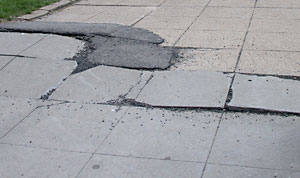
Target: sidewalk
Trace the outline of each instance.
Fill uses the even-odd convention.
[[[296,178],[300,176],[300,43],[300,3],[292,0],[280,1],[272,0],[141,0],[83,0],[37,19],[33,22],[0,25],[0,178],[21,177],[93,178],[100,177],[110,178],[121,177],[197,178],[286,177]]]

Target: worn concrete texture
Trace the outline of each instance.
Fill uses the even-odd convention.
[[[32,113],[2,139],[1,140],[2,143],[13,144],[54,149],[63,150],[85,152],[94,152],[104,140],[114,126],[118,121],[126,108],[119,110],[114,106],[90,105],[84,105],[79,103],[77,104],[65,104],[55,105],[48,107],[42,107],[37,109]]]
[[[82,178],[113,177],[117,177],[122,176],[122,178],[153,177],[161,177],[168,178],[166,177],[179,178],[185,177],[194,178],[199,178],[204,165],[203,163],[185,162],[179,162],[167,160],[144,159],[142,158],[119,157],[104,155],[100,155],[96,154],[91,160],[85,168],[80,174],[77,178]]]
[[[225,103],[231,80],[230,76],[225,74],[216,72],[198,71],[167,71],[163,72],[159,71],[158,72],[154,72],[153,77],[141,92],[136,101],[149,104],[153,106],[176,107],[199,107],[218,108],[222,108]]]
[[[284,79],[276,77],[266,76],[259,76],[236,74],[236,75],[233,82],[232,89],[232,100],[228,104],[229,107],[231,107],[261,109],[275,111],[289,112],[296,113],[300,113],[300,81],[291,79]]]
[[[175,112],[158,109],[130,108],[127,113],[122,119],[114,131],[100,147],[97,153],[113,155],[117,155],[138,157],[186,161],[205,162],[206,159],[209,152],[211,143],[218,125],[218,122],[221,116],[221,113],[188,111],[184,112]]]
[[[299,150],[300,144],[300,122],[299,117],[293,116],[286,117],[286,116],[262,114],[238,113],[226,113],[222,119],[208,163],[224,164],[233,165],[238,165],[252,167],[258,167],[262,168],[292,171],[300,171],[300,154]]]
[[[98,102],[103,103],[112,100],[116,100],[125,95],[133,89],[144,77],[142,74],[144,72],[133,70],[123,69],[103,66],[99,66],[80,73],[75,74],[71,76],[52,94],[51,99],[87,102]]]

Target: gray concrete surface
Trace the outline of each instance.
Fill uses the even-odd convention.
[[[229,108],[230,107],[251,108],[256,109],[262,109],[274,111],[283,111],[296,113],[300,113],[300,89],[300,81],[296,80],[288,79],[283,79],[275,77],[270,77],[268,76],[264,77],[247,75],[243,75],[237,74],[233,82],[232,91],[232,100],[228,104]]]
[[[180,107],[192,107],[215,108],[223,108],[225,104],[227,93],[228,93],[231,80],[231,76],[220,73],[214,72],[182,71],[168,71],[166,72],[154,72],[153,77],[141,92],[136,101],[149,104],[153,106]]]
[[[72,178],[127,177],[161,177],[166,178],[183,177],[194,178],[287,177],[298,178],[300,173],[299,164],[299,80],[299,2],[292,0],[281,1],[275,0],[82,0],[30,22],[0,24],[0,35],[0,175],[5,178],[34,177]],[[176,49],[179,54],[164,71],[151,70],[140,67],[134,70],[115,67],[99,66],[87,62],[87,58],[95,46],[89,42],[94,35],[112,38],[138,41],[126,58],[140,60],[141,53],[157,55],[157,50],[150,52],[148,48],[143,48],[138,55],[132,55],[145,43],[160,50]],[[118,40],[113,44],[120,45],[102,59],[115,59],[109,62],[123,61],[117,53],[121,47]],[[147,63],[155,66],[158,58],[152,58]],[[132,60],[127,60],[127,64],[132,65]],[[63,60],[70,57],[73,61]]]

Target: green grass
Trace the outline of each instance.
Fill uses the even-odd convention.
[[[3,20],[10,20],[16,17],[26,14],[28,14],[35,10],[39,9],[39,8],[53,3],[58,1],[60,0],[0,0],[0,21]]]

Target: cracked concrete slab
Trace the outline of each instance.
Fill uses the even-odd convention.
[[[201,176],[201,171],[204,165],[203,163],[181,162],[177,162],[166,160],[155,160],[139,158],[123,157],[112,156],[104,155],[99,155],[95,154],[91,160],[83,170],[78,177],[79,178],[113,177],[131,178],[136,177],[162,177],[183,178],[181,177],[197,178]]]
[[[62,60],[67,58],[71,58],[76,55],[79,51],[83,50],[85,43],[79,40],[73,38],[60,36],[56,35],[49,35],[34,45],[20,53],[20,55],[34,57],[41,59],[45,59]]]
[[[51,99],[87,102],[106,102],[112,100],[117,100],[121,96],[123,96],[142,79],[139,78],[143,76],[141,71],[124,69],[111,67],[99,66],[94,68],[71,76],[55,91],[51,97]]]
[[[38,108],[25,119],[15,128],[0,141],[4,143],[23,145],[28,146],[62,150],[82,152],[94,152],[104,140],[121,117],[126,108],[119,109],[118,111],[116,106],[88,105],[70,103],[68,104],[63,104],[46,107]]]
[[[275,177],[273,178],[280,177],[288,177],[292,178],[296,177],[300,177],[300,172],[281,170],[272,169],[258,168],[254,168],[241,166],[225,165],[212,164],[208,164],[205,170],[204,176],[202,177],[207,178],[221,178],[219,177],[226,178],[234,178],[249,177],[258,178]]]
[[[30,98],[39,98],[50,90],[57,87],[63,80],[72,73],[76,66],[76,62],[72,61],[52,60],[47,60],[27,58],[15,58],[10,64],[0,71],[0,95]]]
[[[100,147],[97,153],[127,156],[152,158],[159,159],[175,160],[188,161],[205,162],[216,130],[222,113],[189,111],[183,112],[169,111],[158,109],[148,109],[131,107],[116,128],[107,139]]]
[[[289,117],[277,115],[256,114],[242,113],[226,113],[222,119],[208,163],[238,165],[252,167],[258,167],[268,169],[274,169],[296,171],[300,171],[300,154],[299,150],[300,144],[300,129],[299,131],[300,123],[300,118],[296,116],[289,116]]]
[[[275,77],[267,76],[258,76],[248,75],[236,74],[232,87],[232,92],[233,92],[231,101],[228,104],[229,107],[247,108],[258,109],[262,109],[266,110],[283,112],[300,113],[300,80],[284,79]]]
[[[111,24],[90,24],[70,22],[63,22],[65,23],[57,22],[50,22],[34,21],[29,22],[13,23],[0,24],[0,31],[15,31],[43,33],[51,33],[65,35],[91,35],[110,36],[122,38],[127,38],[135,40],[140,40],[158,44],[163,42],[163,39],[149,31],[142,29],[137,29],[133,27],[123,26],[125,25]],[[129,27],[133,30],[128,30]]]
[[[0,42],[1,40],[0,47],[0,54],[16,55],[23,51],[24,50],[30,47],[43,38],[47,36],[48,35],[42,34],[36,34],[16,33],[4,33],[0,32]],[[2,25],[1,23],[0,26]]]
[[[22,177],[26,178],[39,177],[50,177],[54,178],[65,177],[75,177],[80,169],[84,166],[85,162],[89,159],[90,155],[85,153],[65,152],[55,150],[51,150],[19,146],[0,144],[0,159],[2,160],[0,163],[0,175],[3,177]]]
[[[239,53],[240,49],[186,49],[182,48],[184,49],[178,49],[178,62],[171,66],[171,70],[193,70],[206,71],[210,71],[217,72],[215,71],[224,72],[232,72],[234,71],[237,60]]]
[[[225,74],[216,72],[196,71],[168,71],[162,72],[154,72],[153,77],[145,87],[137,98],[136,101],[149,104],[154,106],[177,107],[192,107],[223,108],[226,99],[230,84],[231,80],[230,76]]]
[[[15,57],[12,56],[0,56],[0,70],[9,62]]]

